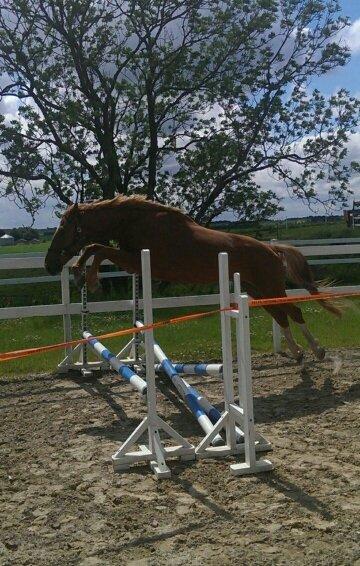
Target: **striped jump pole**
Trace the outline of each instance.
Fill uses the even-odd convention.
[[[170,362],[174,370],[177,374],[190,375],[207,375],[218,376],[222,374],[222,364],[173,364]],[[196,389],[188,384],[184,378],[182,380],[186,387],[190,388],[195,396],[199,405],[203,409],[213,425],[217,423],[221,417],[221,412],[217,409]],[[236,440],[240,445],[244,440],[244,434],[240,427],[236,426]],[[172,379],[168,372],[166,370],[161,362],[154,367],[157,372],[161,371],[166,372],[168,376]],[[205,373],[203,368],[205,368],[209,365],[208,373]],[[196,373],[192,370],[197,367],[199,368]]]
[[[107,361],[110,365],[122,378],[126,380],[143,395],[146,395],[147,391],[147,383],[130,368],[122,362],[89,332],[84,330],[83,336],[98,356]]]
[[[202,394],[180,377],[170,359],[169,360],[159,345],[160,344],[154,343],[154,353],[162,370],[170,379],[180,395],[184,400],[205,433],[208,434],[213,428],[213,419],[217,419],[222,415],[216,408],[211,405]],[[217,446],[223,444],[223,440],[219,434],[213,438],[212,445]],[[137,320],[136,326],[140,328],[144,325]]]
[[[215,364],[198,363],[196,364],[178,363],[173,364],[174,368],[178,374],[185,375],[189,375],[210,376],[217,377],[222,375],[222,364]],[[155,364],[155,371],[161,371],[162,369],[160,364]]]

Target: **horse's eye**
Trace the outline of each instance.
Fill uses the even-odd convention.
[[[66,251],[64,250],[63,251],[62,249],[61,254],[63,257],[66,253]]]
[[[76,229],[76,232],[79,234],[81,234],[82,230],[81,231],[81,227],[78,226]]]

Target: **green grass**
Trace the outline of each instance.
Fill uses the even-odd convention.
[[[9,246],[0,247],[0,255],[7,254],[7,255],[11,254],[11,255],[15,254],[36,252],[46,252],[49,246],[50,241],[41,242],[32,244],[17,244]]]
[[[220,328],[218,315],[213,317],[162,328],[156,331],[156,337],[169,357],[175,360],[190,361],[206,361],[221,359]],[[359,347],[360,329],[360,299],[349,301],[352,307],[346,310],[341,320],[337,320],[315,303],[308,303],[302,310],[310,328],[322,344],[328,348],[352,348]],[[45,345],[62,341],[62,317],[37,317],[39,318],[12,320],[0,322],[1,348],[2,352],[18,349]],[[23,359],[0,363],[0,378],[4,379],[16,375],[44,372],[48,373],[54,371],[58,363],[63,358],[63,350],[51,353],[36,355]],[[264,352],[271,351],[272,346],[271,319],[262,309],[253,309],[251,315],[251,339],[253,351]],[[127,313],[110,313],[90,316],[90,328],[95,335],[131,326],[131,315]],[[191,312],[199,312],[200,306],[196,309],[185,308],[179,309],[163,309],[155,312],[155,320],[161,320]],[[119,338],[105,341],[107,346],[115,352],[128,340]],[[73,317],[73,337],[80,336],[80,317]],[[300,343],[305,343],[295,327],[295,334]]]

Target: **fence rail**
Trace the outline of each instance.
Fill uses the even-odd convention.
[[[360,238],[341,238],[319,239],[305,239],[283,240],[271,240],[272,242],[276,242],[286,244],[298,246],[319,245],[325,245],[348,244],[356,244],[360,243]]]

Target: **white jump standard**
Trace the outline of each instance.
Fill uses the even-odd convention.
[[[245,462],[231,465],[230,470],[235,475],[251,474],[270,470],[274,467],[269,460],[262,459],[256,460],[256,447],[253,410],[249,316],[248,296],[241,293],[240,276],[237,272],[234,276],[234,287],[237,309],[230,310],[230,299],[228,257],[227,253],[219,253],[219,276],[221,319],[222,350],[223,360],[224,412],[209,434],[199,444],[195,450],[198,457],[224,456],[228,454],[245,453]],[[233,377],[233,365],[231,320],[232,316],[236,321],[236,334],[238,369],[239,401],[241,406],[235,404]],[[225,446],[215,447],[211,445],[212,438],[223,429],[227,438]],[[237,444],[237,425],[244,433],[243,444]],[[270,444],[262,438],[262,449],[271,448]]]
[[[154,367],[162,370],[170,379],[197,419],[202,429],[207,434],[211,431],[213,427],[222,416],[221,412],[208,401],[207,398],[180,376],[176,368],[183,364],[174,364],[165,354],[158,344],[154,343],[154,350],[155,356],[160,363]],[[210,443],[214,446],[220,446],[224,444],[222,437],[217,434]],[[236,427],[236,440],[240,445],[243,441],[243,433],[240,428]],[[135,324],[139,327],[143,326],[142,323],[138,322]],[[265,448],[268,449],[268,443]]]
[[[150,461],[151,467],[158,478],[170,477],[171,473],[166,463],[167,458],[178,457],[184,460],[195,459],[195,449],[191,444],[161,418],[157,415],[155,382],[154,345],[153,329],[145,332],[146,368],[147,396],[147,415],[133,432],[112,457],[114,470],[123,470],[129,468],[130,464],[138,462]],[[143,288],[144,320],[145,325],[153,325],[152,305],[150,254],[149,250],[142,250],[141,255]],[[159,434],[160,430],[164,431],[167,435],[179,444],[175,446],[164,446]],[[147,433],[148,445],[139,445],[139,450],[131,451],[145,433]]]

